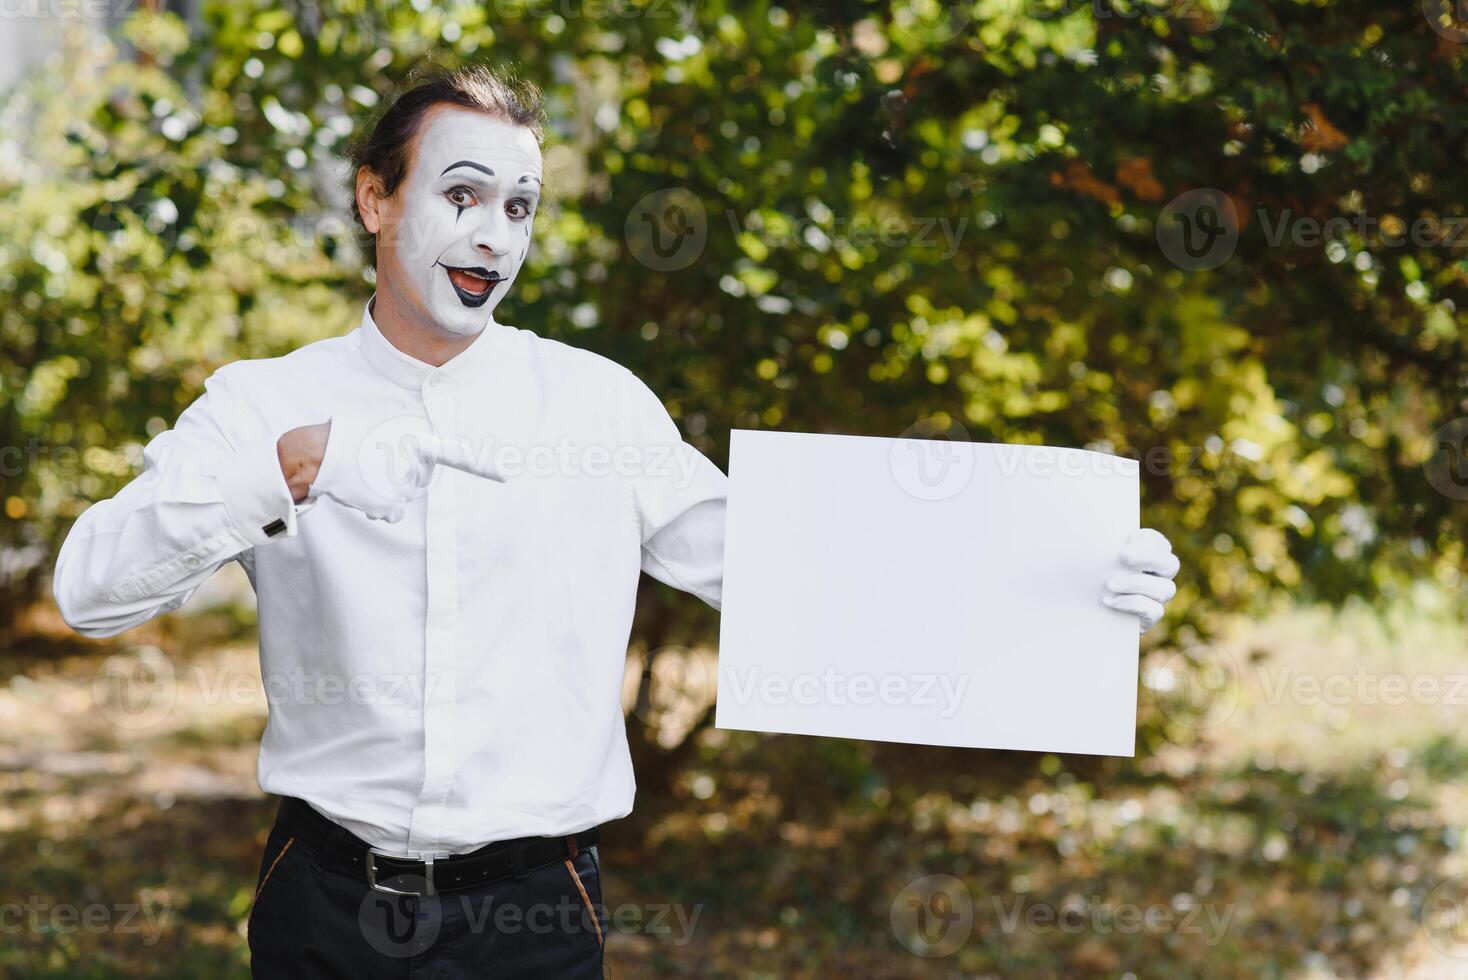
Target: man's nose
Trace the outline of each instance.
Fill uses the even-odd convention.
[[[487,252],[495,256],[505,255],[510,249],[510,221],[500,208],[487,208],[484,215],[474,228],[472,242],[476,250]]]

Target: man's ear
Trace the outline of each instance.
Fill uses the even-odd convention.
[[[367,166],[358,167],[355,184],[355,197],[358,211],[367,232],[374,235],[379,233],[381,225],[379,206],[384,196],[381,182]]]

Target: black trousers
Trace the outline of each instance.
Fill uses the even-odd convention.
[[[462,891],[425,895],[395,895],[370,888],[365,878],[331,862],[276,823],[270,834],[260,863],[256,892],[247,927],[253,978],[372,980],[391,978],[502,978],[602,980],[606,917],[600,888],[599,855],[594,847],[552,864],[527,870],[522,878],[509,878]]]

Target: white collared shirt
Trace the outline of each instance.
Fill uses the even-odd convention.
[[[219,369],[172,429],[148,442],[143,473],[111,499],[95,503],[79,518],[60,551],[52,588],[65,621],[87,636],[109,637],[179,606],[224,562],[241,561],[258,595],[261,668],[270,712],[257,766],[259,785],[267,792],[302,798],[376,847],[398,856],[445,856],[506,838],[571,833],[630,813],[635,789],[620,693],[640,571],[720,606],[727,477],[682,438],[661,401],[631,372],[602,356],[494,322],[458,355],[436,368],[397,350],[373,323],[369,304],[359,328],[275,358],[240,361]],[[327,496],[294,505],[275,452],[279,435],[342,413],[368,420],[425,419],[437,434],[467,439],[476,452],[491,452],[507,477],[502,483],[443,467],[399,523],[375,521]]]

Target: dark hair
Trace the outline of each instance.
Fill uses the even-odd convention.
[[[360,168],[366,167],[380,180],[385,196],[391,196],[406,176],[410,160],[410,147],[427,112],[435,106],[446,104],[487,113],[531,130],[539,144],[544,142],[544,102],[540,90],[535,85],[481,64],[453,69],[432,66],[409,74],[406,85],[375,120],[366,138],[354,143],[350,149],[353,218],[360,226],[362,222],[353,187]]]

